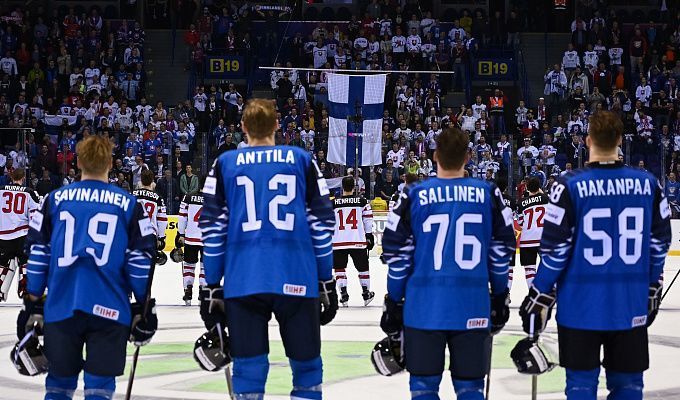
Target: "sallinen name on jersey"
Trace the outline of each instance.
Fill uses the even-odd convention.
[[[438,203],[459,201],[475,203],[485,203],[485,193],[483,188],[470,186],[464,186],[454,185],[456,186],[432,187],[418,191],[419,205],[427,205],[433,203]]]

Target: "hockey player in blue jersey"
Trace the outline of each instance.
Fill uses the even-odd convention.
[[[393,339],[403,330],[406,367],[410,374],[411,398],[421,400],[437,399],[445,362],[445,352],[447,345],[451,354],[450,367],[454,389],[459,400],[483,400],[484,378],[488,371],[492,335],[501,330],[509,316],[508,263],[515,246],[512,211],[504,205],[502,194],[496,186],[478,179],[464,177],[464,166],[468,159],[468,136],[455,127],[444,131],[438,138],[434,157],[438,167],[437,176],[412,187],[400,196],[395,208],[389,215],[382,242],[386,261],[389,265],[387,289],[381,327]]]
[[[243,130],[248,138],[249,148],[224,153],[218,158],[205,182],[203,210],[199,220],[204,246],[204,266],[207,284],[202,290],[201,315],[208,330],[219,324],[228,326],[233,360],[233,391],[238,399],[258,400],[263,398],[269,366],[268,322],[273,313],[279,324],[283,343],[292,369],[293,381],[292,399],[321,399],[322,365],[320,354],[320,326],[329,323],[337,312],[338,300],[332,273],[332,238],[335,220],[325,180],[309,154],[296,147],[274,146],[274,133],[278,126],[273,105],[269,100],[251,100],[246,107],[242,119]]]
[[[525,331],[529,332],[532,318],[537,333],[544,329],[550,309],[555,301],[554,289],[556,285],[557,314],[560,363],[566,370],[566,395],[568,400],[593,400],[597,398],[598,380],[601,365],[605,367],[610,400],[634,400],[643,398],[643,373],[649,366],[647,327],[652,323],[658,311],[661,289],[659,282],[671,238],[669,207],[656,178],[646,171],[625,166],[618,161],[617,151],[622,139],[623,123],[613,112],[601,111],[591,116],[586,143],[591,154],[588,167],[566,174],[551,187],[541,243],[541,261],[531,289],[520,308]],[[600,359],[601,347],[605,358]]]
[[[87,400],[112,399],[115,391],[115,377],[123,373],[126,355],[126,343],[129,339],[138,345],[146,344],[155,333],[157,322],[152,300],[145,319],[141,314],[146,296],[151,260],[156,248],[154,228],[140,205],[132,195],[107,182],[112,162],[112,145],[106,137],[90,136],[77,145],[78,166],[82,171],[82,180],[52,192],[45,198],[41,209],[32,215],[27,242],[29,252],[27,290],[29,295],[24,297],[24,306],[17,319],[17,334],[20,340],[43,318],[43,295],[49,290],[44,303],[44,339],[49,368],[46,380],[45,400],[67,400],[72,398],[77,386],[79,371],[84,370],[84,393]],[[131,307],[128,297],[131,290],[137,301]]]

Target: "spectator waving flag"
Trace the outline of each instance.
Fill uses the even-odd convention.
[[[328,161],[337,164],[352,166],[356,164],[362,166],[378,165],[382,163],[381,150],[382,132],[382,119],[386,79],[384,74],[364,76],[355,76],[335,74],[329,74],[328,81],[329,121]],[[362,121],[354,120],[357,113],[361,113]]]

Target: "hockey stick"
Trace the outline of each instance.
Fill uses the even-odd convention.
[[[235,395],[233,391],[232,374],[231,367],[231,363],[229,363],[225,368],[225,373],[229,398],[230,399],[235,399]]]
[[[533,313],[530,317],[530,331],[529,335],[532,341],[534,341],[534,342],[538,340],[537,336],[535,333],[535,316]],[[532,375],[532,387],[531,398],[532,400],[536,400],[537,398],[537,385],[538,381],[537,379],[537,375]]]
[[[486,378],[485,396],[484,398],[485,400],[489,400],[490,390],[490,379],[492,366],[492,362],[493,340],[494,338],[492,334],[491,339],[491,344],[489,352],[489,357],[488,372]]]
[[[675,275],[673,279],[666,290],[662,296],[660,300],[660,304],[661,303],[668,293],[680,274],[680,268]]]
[[[151,289],[154,275],[155,271],[156,262],[156,257],[154,254],[151,259],[151,263],[147,283],[146,292],[146,296],[144,302],[142,317],[142,321],[144,321],[149,310],[150,303],[151,297]],[[131,400],[131,393],[135,375],[141,346],[137,346],[134,353],[126,393],[125,400]]]

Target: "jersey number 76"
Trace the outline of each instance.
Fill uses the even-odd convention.
[[[469,235],[465,234],[465,228],[466,224],[482,224],[482,214],[463,213],[455,220],[454,256],[454,260],[459,267],[464,270],[472,270],[480,263],[482,246],[478,238],[473,235]],[[431,233],[434,225],[438,225],[433,252],[433,261],[435,270],[440,270],[442,267],[444,247],[449,227],[449,214],[434,214],[429,216],[423,223],[423,233]],[[464,256],[465,250],[465,246],[471,246],[471,256],[468,260]]]

